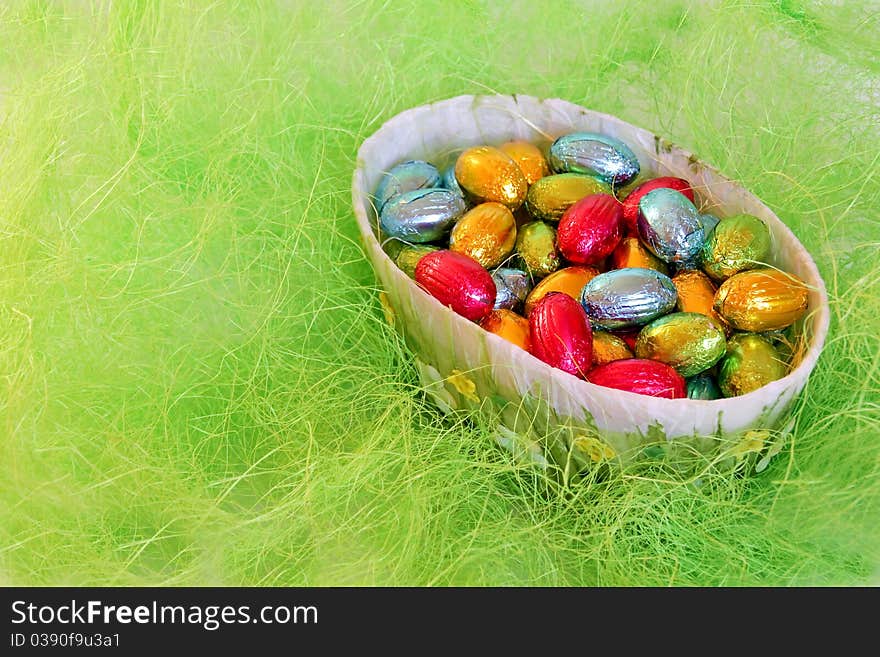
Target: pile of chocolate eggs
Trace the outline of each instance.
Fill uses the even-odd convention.
[[[597,133],[577,132],[556,138],[546,155],[537,145],[521,141],[467,148],[444,172],[426,161],[406,161],[384,173],[374,195],[383,247],[396,264],[442,304],[552,366],[598,385],[652,396],[709,400],[746,394],[786,375],[795,339],[791,328],[807,311],[808,287],[795,276],[770,266],[772,242],[769,229],[761,219],[744,213],[719,219],[698,209],[698,199],[689,181],[669,176],[639,181],[640,163],[630,148],[618,139]]]

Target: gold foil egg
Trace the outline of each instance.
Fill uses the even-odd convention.
[[[791,325],[805,314],[808,302],[808,289],[802,281],[793,275],[773,269],[746,270],[734,275],[725,281],[716,292],[713,307],[730,325],[741,331],[758,332],[778,330]]]
[[[704,271],[716,280],[721,281],[741,271],[765,266],[771,252],[771,240],[769,230],[765,223],[758,218],[746,213],[722,219],[709,234],[701,250],[700,256]]]
[[[633,353],[627,345],[625,341],[619,337],[604,331],[594,331],[593,336],[592,359],[593,365],[597,367],[616,360],[628,359],[634,357]]]
[[[590,266],[570,266],[556,271],[548,275],[535,286],[529,294],[525,302],[524,314],[527,318],[535,304],[549,292],[562,292],[579,301],[582,289],[589,281],[600,273],[597,268]]]
[[[573,173],[564,173],[545,176],[533,184],[529,189],[526,197],[525,206],[529,213],[535,218],[547,221],[558,222],[567,209],[584,197],[599,193],[610,194],[612,189],[607,183],[588,175]]]
[[[477,146],[465,150],[458,158],[455,165],[454,173],[460,187],[470,199],[476,202],[494,201],[502,204],[513,210],[517,209],[525,199],[528,188],[528,182],[519,165],[505,152],[491,146]]]
[[[724,333],[709,317],[699,313],[679,312],[656,319],[642,329],[636,342],[635,351],[636,357],[660,361],[672,366],[684,377],[691,377],[711,367],[726,353],[726,341]]]
[[[547,223],[540,221],[533,221],[522,226],[517,235],[516,248],[525,269],[532,277],[541,278],[557,270],[560,265],[560,258],[556,245],[556,230]]]
[[[436,247],[423,245],[417,245],[415,246],[405,246],[399,250],[394,258],[395,264],[411,278],[415,278],[415,269],[418,263],[425,254],[440,250]]]
[[[637,268],[646,268],[668,274],[667,265],[648,250],[637,237],[624,237],[612,253],[609,260],[610,269]]]
[[[476,206],[464,214],[452,229],[450,237],[450,250],[467,255],[488,269],[498,266],[514,249],[517,235],[516,224],[513,214],[506,206],[496,202],[487,202]]]
[[[499,149],[508,155],[518,164],[524,175],[529,185],[533,185],[536,181],[549,174],[549,166],[543,154],[539,148],[533,144],[526,141],[510,141],[499,146]]]
[[[722,394],[726,397],[733,397],[749,393],[785,376],[788,368],[775,347],[764,337],[751,333],[733,335],[728,343],[727,354],[720,363],[718,381]]]
[[[528,320],[507,309],[495,309],[480,321],[479,325],[485,330],[498,336],[529,352],[530,344],[530,329]]]
[[[686,270],[678,273],[672,277],[672,281],[678,293],[677,310],[681,312],[699,313],[707,316],[715,321],[725,332],[729,331],[729,327],[713,307],[716,291],[716,287],[706,274],[698,270]]]

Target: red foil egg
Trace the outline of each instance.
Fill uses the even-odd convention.
[[[689,182],[681,178],[673,177],[660,177],[645,182],[632,190],[622,202],[624,227],[629,235],[638,235],[637,223],[639,211],[639,203],[642,197],[651,191],[660,188],[668,188],[683,193],[693,204],[696,198]]]
[[[622,238],[622,207],[619,201],[609,194],[593,194],[578,201],[566,210],[559,222],[557,236],[558,249],[566,259],[574,264],[587,265],[596,264],[612,253]]]
[[[626,343],[630,350],[634,350],[637,339],[642,327],[643,326],[638,326],[628,329],[622,329],[610,332],[621,339]]]
[[[469,320],[476,321],[488,315],[493,310],[496,293],[496,287],[491,275],[477,262],[468,256],[448,250],[441,250],[427,254],[420,259],[415,269],[415,281],[426,291],[443,304]]]
[[[531,340],[531,353],[547,364],[581,378],[585,378],[592,364],[592,330],[589,320],[580,303],[567,294],[560,292],[550,292],[538,301],[531,310],[529,317]]]
[[[686,381],[673,367],[658,361],[634,358],[613,361],[592,370],[587,377],[588,382],[603,386],[650,396],[674,399],[686,397]]]

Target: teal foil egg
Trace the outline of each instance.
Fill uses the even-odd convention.
[[[713,400],[721,398],[721,392],[713,376],[707,372],[703,372],[686,380],[687,390],[687,397],[691,399],[704,400]]]
[[[703,229],[705,239],[708,239],[709,236],[721,220],[712,214],[705,213],[700,215],[700,219]]]
[[[665,188],[658,188],[645,195],[639,202],[638,228],[640,237],[647,248],[659,258],[669,263],[686,263],[695,261],[705,240],[703,225],[700,214],[692,202],[680,192]]]
[[[639,161],[630,148],[620,140],[601,134],[585,132],[576,132],[557,138],[550,147],[549,156],[549,163],[554,172],[559,173],[571,172],[592,175],[616,187],[625,185],[636,178],[640,171]]]
[[[669,277],[653,269],[639,268],[624,268],[603,273],[591,279],[583,288],[580,299],[581,304],[595,328],[613,330],[644,324],[672,310],[677,302],[677,291]]]
[[[380,215],[380,227],[387,236],[395,237],[416,243],[432,242],[441,238],[449,232],[457,220],[466,211],[466,204],[463,198],[454,192],[440,188],[431,188],[408,191],[389,199],[382,208]]]
[[[376,209],[380,211],[386,202],[395,196],[413,190],[439,187],[441,183],[441,176],[437,168],[427,162],[419,160],[411,160],[398,164],[384,174],[377,187],[374,200]]]
[[[464,197],[464,193],[457,181],[454,172],[454,165],[453,165],[446,168],[442,173],[441,182],[442,187],[452,191]]]
[[[499,309],[515,310],[522,306],[531,289],[530,276],[522,269],[502,267],[495,270],[492,275],[496,285],[496,297],[494,308]]]

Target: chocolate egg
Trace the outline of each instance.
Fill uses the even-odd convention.
[[[677,308],[680,312],[700,313],[712,319],[721,328],[727,331],[727,325],[713,308],[716,288],[710,279],[702,272],[698,270],[680,271],[672,277],[672,282],[676,288],[678,297]]]
[[[557,270],[560,265],[560,260],[556,245],[556,230],[547,223],[540,221],[534,221],[523,225],[517,232],[516,249],[524,268],[533,278],[541,278]]]
[[[414,279],[416,266],[423,256],[429,253],[440,250],[438,247],[421,245],[417,246],[406,246],[399,251],[394,259],[396,265],[410,277]]]
[[[456,161],[454,173],[460,187],[471,200],[478,203],[492,201],[500,203],[514,211],[524,202],[528,187],[528,183],[521,169],[511,157],[497,148],[486,146],[477,146],[465,150]]]
[[[652,269],[668,275],[667,265],[648,250],[637,237],[624,237],[612,253],[609,260],[610,269],[637,268],[645,268]]]
[[[625,185],[636,177],[640,170],[638,159],[629,147],[621,141],[607,135],[585,132],[576,132],[557,138],[550,147],[549,161],[552,171],[559,173],[571,172],[592,175],[616,187]]]
[[[547,364],[581,378],[585,377],[592,365],[592,332],[590,322],[580,305],[568,295],[558,292],[551,292],[536,303],[529,317],[531,344],[531,353]]]
[[[668,312],[675,306],[677,298],[676,290],[669,277],[652,269],[638,268],[625,268],[602,273],[588,282],[583,289],[580,299],[582,306],[593,324],[598,328],[611,330],[644,324]]]
[[[526,197],[525,206],[529,213],[535,218],[547,221],[557,222],[569,207],[584,197],[599,193],[611,194],[611,186],[595,177],[574,173],[564,173],[545,176],[530,186]]]
[[[503,151],[515,161],[522,171],[528,184],[531,185],[543,177],[549,174],[549,168],[546,160],[540,149],[532,143],[525,141],[511,141],[500,145],[499,150]]]
[[[730,325],[739,330],[753,332],[771,331],[785,328],[795,322],[805,314],[808,303],[808,289],[802,281],[793,275],[775,269],[756,269],[741,272],[732,276],[721,285],[716,293],[713,307]]]
[[[503,267],[495,270],[492,274],[497,289],[494,309],[516,310],[524,303],[531,289],[530,278],[526,272],[520,269]]]
[[[788,368],[775,347],[764,337],[751,333],[733,335],[728,343],[727,354],[720,363],[718,381],[721,392],[726,398],[747,394],[785,376]]]
[[[704,243],[704,234],[699,212],[691,201],[680,192],[667,188],[659,188],[645,194],[639,202],[638,232],[642,241],[651,252],[665,262],[683,262],[695,259]]]
[[[593,333],[592,352],[592,361],[594,366],[600,366],[612,361],[633,358],[633,353],[624,340],[619,337],[605,331],[596,331]]]
[[[416,243],[431,242],[444,237],[465,211],[466,206],[463,198],[452,191],[440,188],[431,188],[408,191],[397,195],[385,203],[380,214],[380,226],[385,235]]]
[[[708,317],[700,313],[678,312],[661,317],[648,324],[641,330],[635,346],[635,355],[639,358],[645,358],[663,362],[673,367],[684,377],[690,377],[711,367],[725,354],[726,342],[724,332]]]
[[[402,193],[420,189],[441,187],[441,176],[437,168],[427,162],[419,160],[411,160],[396,165],[384,174],[377,187],[374,199],[376,209],[381,212],[381,209],[388,200]]]
[[[741,214],[721,220],[708,237],[700,253],[702,268],[710,276],[716,280],[721,281],[741,271],[765,266],[771,253],[771,241],[769,229],[765,223],[756,217],[746,214]]]
[[[694,204],[695,200],[694,192],[688,181],[681,178],[667,176],[652,179],[640,184],[627,195],[622,202],[624,226],[629,235],[638,235],[638,229],[637,224],[639,212],[639,203],[642,197],[655,189],[664,188],[672,189],[683,194]]]
[[[622,234],[622,212],[620,202],[610,194],[595,194],[579,200],[566,211],[560,220],[557,235],[557,243],[559,250],[566,259],[575,264],[597,264],[611,253],[620,241]]]
[[[549,292],[563,292],[578,301],[583,288],[589,281],[600,273],[595,267],[585,266],[571,266],[556,271],[548,275],[535,286],[529,294],[525,302],[524,314],[528,317],[535,304]]]
[[[422,256],[415,269],[415,280],[424,290],[455,312],[471,320],[478,320],[489,314],[493,309],[496,293],[495,285],[491,275],[473,259],[461,254],[447,250],[441,250]]]
[[[687,390],[687,397],[691,399],[702,400],[713,400],[718,399],[722,396],[719,388],[713,376],[707,372],[703,372],[686,380]]]
[[[524,318],[509,310],[503,309],[495,309],[480,321],[479,325],[485,330],[498,336],[527,351],[530,349],[530,331],[529,322]]]
[[[657,361],[635,358],[620,360],[616,360],[595,368],[587,375],[587,380],[594,384],[644,395],[674,399],[686,397],[686,381],[673,367]]]
[[[478,205],[466,212],[458,221],[453,228],[450,235],[450,250],[462,253],[476,260],[487,269],[499,265],[513,250],[516,243],[516,224],[513,214],[506,206],[495,202],[486,202]]]

